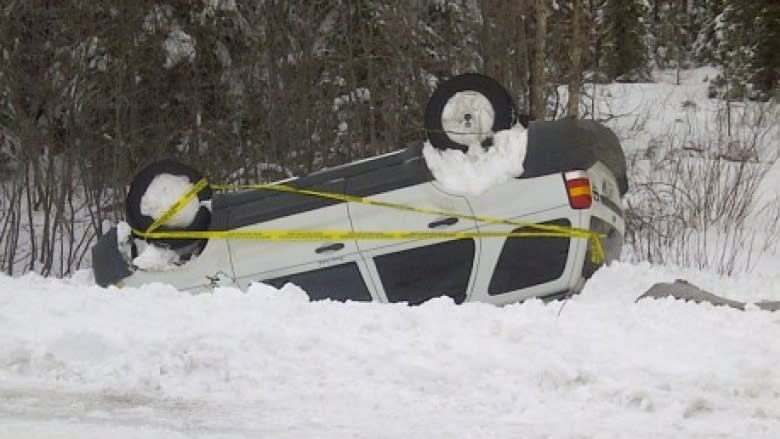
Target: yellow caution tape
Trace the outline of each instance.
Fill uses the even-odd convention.
[[[132,231],[138,236],[147,239],[209,239],[213,238],[232,239],[246,239],[298,241],[333,240],[351,239],[360,240],[394,240],[470,238],[485,237],[570,237],[568,233],[546,232],[514,232],[438,231],[360,231],[334,230],[297,230],[285,229],[279,230],[265,229],[261,230],[196,231],[168,231],[146,232],[136,230]]]
[[[472,238],[505,237],[523,238],[536,237],[577,238],[586,239],[590,242],[591,252],[591,260],[595,263],[602,263],[605,259],[603,248],[600,239],[605,236],[589,230],[570,227],[511,220],[503,218],[477,215],[464,214],[383,201],[340,193],[298,188],[284,184],[210,185],[215,190],[269,190],[306,195],[425,214],[452,217],[493,224],[503,224],[536,229],[530,232],[481,232],[459,231],[361,231],[339,230],[263,230],[195,231],[155,231],[180,211],[197,193],[209,185],[205,179],[201,179],[195,186],[178,200],[145,231],[132,230],[135,235],[147,239],[247,239],[270,240],[297,240],[301,241],[350,239],[363,240],[457,239]]]
[[[203,189],[208,186],[208,181],[204,178],[199,181],[187,192],[183,195],[166,211],[147,228],[146,233],[153,232],[156,230],[168,221],[180,211]]]
[[[504,224],[532,228],[544,231],[550,231],[566,233],[566,236],[573,236],[581,238],[588,238],[595,233],[589,230],[569,227],[512,220],[496,217],[465,214],[460,213],[419,207],[396,203],[339,193],[298,188],[282,184],[269,183],[269,184],[232,185],[211,185],[214,190],[233,190],[264,189],[327,198],[347,202],[377,206],[425,214],[458,218],[493,224]]]

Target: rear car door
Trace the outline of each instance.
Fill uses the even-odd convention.
[[[584,240],[565,237],[514,237],[506,238],[493,237],[482,239],[481,269],[476,283],[474,300],[501,304],[512,303],[532,297],[550,297],[567,292],[572,288],[572,281],[579,277],[575,262],[577,254],[584,253],[588,243]],[[562,174],[556,173],[540,177],[514,179],[493,187],[483,194],[469,198],[469,202],[478,215],[503,218],[525,223],[568,227],[583,227],[584,213],[570,208]],[[485,223],[480,225],[481,232],[522,233],[539,231],[535,228],[518,225]]]
[[[279,287],[289,282],[300,286],[312,300],[329,299],[343,301],[372,301],[371,288],[365,281],[367,275],[365,263],[360,256],[355,239],[324,239],[314,241],[260,240],[228,239],[237,284],[243,289],[252,282],[260,281]],[[229,215],[228,229],[241,231],[260,230],[351,230],[346,203],[318,197],[278,192],[270,193],[258,191],[245,195],[245,199],[235,201],[235,206]],[[315,189],[341,193],[344,189],[344,180],[340,179],[320,185]]]

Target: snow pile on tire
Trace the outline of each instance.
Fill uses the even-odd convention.
[[[160,174],[154,177],[141,198],[140,207],[140,211],[144,215],[157,219],[167,212],[176,201],[192,189],[194,185],[187,176],[183,175]],[[164,225],[171,227],[188,227],[194,220],[200,206],[197,198],[193,198],[175,215],[168,220]]]
[[[460,195],[479,195],[491,187],[516,177],[522,174],[527,144],[527,130],[519,124],[509,129],[498,132],[493,137],[493,146],[485,148],[478,144],[472,144],[465,153],[457,149],[449,149],[443,150],[436,148],[427,141],[423,148],[423,154],[428,167],[436,179],[447,192]]]

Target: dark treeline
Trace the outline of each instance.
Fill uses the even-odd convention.
[[[139,167],[162,157],[175,157],[202,170],[214,179],[260,181],[298,174],[397,149],[407,142],[422,139],[422,110],[437,80],[473,70],[493,76],[508,87],[523,110],[539,119],[562,113],[572,117],[591,117],[579,91],[587,82],[648,81],[653,68],[683,68],[706,64],[721,66],[722,74],[711,82],[711,95],[733,99],[776,99],[780,74],[780,4],[775,0],[392,0],[298,0],[294,1],[192,0],[149,1],[101,0],[6,0],[0,7],[0,269],[9,273],[30,270],[57,274],[73,271],[105,223],[120,218],[126,183]],[[558,85],[568,85],[570,92],[566,103],[557,97]]]

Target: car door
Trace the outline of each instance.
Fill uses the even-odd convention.
[[[507,238],[491,237],[482,239],[481,269],[475,283],[475,293],[471,299],[499,304],[512,303],[532,297],[553,295],[570,289],[575,269],[575,257],[587,247],[586,240],[563,237],[513,237]],[[479,215],[509,219],[529,224],[540,224],[565,227],[581,227],[582,212],[570,208],[562,177],[559,173],[526,179],[514,179],[495,186],[483,194],[468,197],[470,204]],[[532,227],[518,225],[485,223],[480,226],[481,232],[520,233],[539,231]]]
[[[372,301],[371,286],[364,280],[368,277],[365,264],[359,254],[356,241],[351,239],[322,239],[314,241],[262,240],[228,239],[237,284],[244,289],[252,282],[260,281],[279,287],[289,282],[300,286],[312,300],[328,299],[339,300]],[[240,231],[263,230],[351,230],[346,203],[312,196],[284,193],[274,193],[249,199],[232,209],[230,229]],[[344,179],[319,185],[318,190],[338,192],[344,191]]]
[[[449,296],[457,303],[464,302],[471,290],[478,260],[480,243],[478,239],[413,239],[409,240],[359,240],[357,244],[380,298],[385,301],[418,304],[438,296]],[[388,171],[381,179],[374,175],[357,176],[348,180],[347,191],[351,194],[371,194],[370,199],[468,215],[472,214],[468,201],[463,197],[446,193],[428,180],[407,185],[398,182],[410,182],[404,175],[405,170],[401,168]],[[350,203],[348,207],[354,231],[385,231],[404,230],[425,232],[432,231],[476,231],[476,221],[448,215],[429,214],[358,203]],[[388,187],[397,187],[390,190],[382,190]]]

